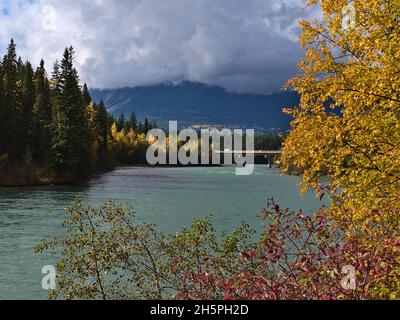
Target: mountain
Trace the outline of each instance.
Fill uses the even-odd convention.
[[[231,93],[219,87],[190,82],[183,82],[179,84],[163,84],[150,86],[130,88],[106,89],[102,90],[96,89],[91,90],[92,97],[97,102],[103,99],[111,113],[118,117],[123,112],[127,117],[133,110],[141,120],[145,117],[156,120],[161,127],[166,127],[169,120],[177,120],[180,127],[187,127],[193,125],[219,125],[229,127],[254,128],[258,131],[269,132],[267,131],[279,132],[286,131],[289,127],[290,117],[282,113],[283,108],[296,106],[299,102],[299,96],[295,93],[280,93],[268,95],[258,95]]]

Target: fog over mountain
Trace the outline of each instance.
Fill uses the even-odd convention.
[[[254,128],[260,131],[285,132],[289,127],[290,117],[282,113],[283,108],[296,106],[299,101],[298,95],[290,92],[267,95],[256,95],[231,93],[220,87],[212,86],[190,82],[185,82],[177,84],[168,84],[140,87],[101,90],[97,89],[91,90],[91,94],[96,101],[104,100],[109,109],[116,117],[123,113],[128,117],[133,110],[141,118],[147,117],[157,120],[161,126],[165,127],[168,121],[173,120],[179,121],[179,126],[184,127],[194,125],[221,125],[232,127]]]

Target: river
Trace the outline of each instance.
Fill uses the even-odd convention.
[[[243,221],[260,230],[262,223],[258,217],[261,210],[265,205],[267,198],[274,197],[281,206],[296,209],[312,210],[322,206],[312,193],[300,198],[297,186],[301,178],[293,176],[281,176],[277,169],[268,169],[264,166],[257,166],[252,176],[236,176],[232,167],[200,168],[121,168],[93,180],[86,187],[0,188],[0,299],[46,299],[46,292],[41,288],[42,266],[54,264],[54,259],[46,255],[35,255],[34,248],[41,240],[62,235],[60,224],[65,215],[65,208],[73,204],[79,198],[93,205],[98,205],[108,200],[113,200],[121,204],[133,204],[139,221],[154,223],[167,232],[175,232],[191,225],[193,218],[212,215],[218,230],[231,231]]]

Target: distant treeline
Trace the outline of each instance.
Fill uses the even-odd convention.
[[[136,156],[136,152],[142,152],[146,133],[157,124],[146,119],[144,123],[138,122],[134,113],[127,122],[122,116],[117,121],[107,111],[102,100],[97,104],[92,101],[86,84],[81,87],[78,74],[73,64],[74,52],[72,47],[66,49],[60,62],[55,63],[50,78],[45,68],[43,59],[35,71],[29,61],[24,62],[17,56],[15,43],[12,39],[0,67],[0,173],[18,167],[29,165],[39,168],[48,168],[52,175],[68,177],[73,180],[84,180],[97,171],[108,169],[120,162],[132,162],[145,156]]]
[[[282,146],[285,136],[281,134],[267,134],[263,135],[256,135],[255,138],[255,150],[281,150]]]

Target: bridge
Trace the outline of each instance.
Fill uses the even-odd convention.
[[[238,154],[241,155],[245,155],[264,156],[266,160],[267,158],[267,164],[269,168],[272,168],[273,160],[276,156],[278,156],[282,154],[282,150],[225,150],[223,151],[216,151],[217,153],[224,154],[229,154],[234,155]]]

